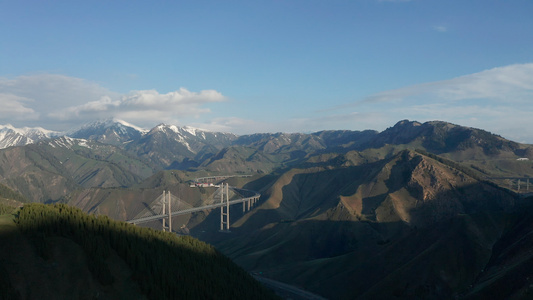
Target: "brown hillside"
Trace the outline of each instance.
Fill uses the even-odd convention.
[[[503,216],[517,204],[513,195],[498,187],[481,181],[453,167],[421,154],[406,150],[388,159],[352,167],[311,167],[307,169],[292,169],[283,174],[270,188],[265,202],[238,222],[234,238],[217,243],[221,250],[247,269],[305,288],[331,298],[352,299],[360,296],[369,299],[388,298],[393,296],[446,298],[466,291],[491,257],[492,248],[500,237],[505,225]]]

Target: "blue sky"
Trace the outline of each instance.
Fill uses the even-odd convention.
[[[163,123],[244,134],[258,132],[309,132],[327,129],[382,130],[403,119],[423,121],[440,120],[485,129],[516,141],[533,143],[533,2],[529,0],[503,1],[410,0],[291,1],[19,1],[0,0],[0,124],[19,126],[39,126],[53,130],[66,130],[93,120],[114,117],[147,128]]]

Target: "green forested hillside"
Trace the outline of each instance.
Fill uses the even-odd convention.
[[[125,297],[139,299],[271,299],[276,297],[258,283],[248,274],[212,247],[193,238],[139,227],[115,221],[103,216],[97,217],[85,214],[81,210],[62,204],[51,205],[35,204],[26,204],[18,213],[15,219],[17,230],[4,224],[0,224],[0,270],[3,274],[0,278],[0,285],[14,297],[26,298],[36,295],[36,291],[44,290],[43,297],[50,296],[67,299],[100,297],[107,298]],[[59,277],[54,281],[62,281],[65,273],[75,274],[60,285],[67,285],[77,283],[83,274],[90,274],[82,290],[60,288],[63,294],[55,295],[44,287],[26,283],[31,279],[38,280],[41,267],[44,274],[55,274]],[[18,253],[14,253],[13,245],[20,245]],[[69,262],[66,268],[63,262],[63,258]],[[29,266],[28,261],[36,262]],[[73,273],[73,268],[80,269]],[[42,280],[50,281],[50,277]]]

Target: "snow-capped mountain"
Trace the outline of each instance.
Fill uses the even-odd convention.
[[[141,138],[148,131],[121,120],[115,119],[106,119],[108,120],[98,121],[86,124],[79,128],[68,132],[64,135],[74,138],[78,138],[97,141],[102,143],[116,145],[121,145]]]
[[[194,161],[206,155],[212,155],[221,149],[230,145],[239,136],[229,133],[212,132],[187,126],[181,127],[174,125],[161,124],[156,126],[150,130],[145,130],[136,126],[121,120],[115,119],[107,119],[86,124],[79,128],[65,133],[65,135],[74,138],[114,145],[119,147],[137,156],[142,157],[152,162],[156,166],[165,168],[171,165],[181,164],[184,160],[186,164],[197,165]]]
[[[0,149],[12,146],[22,146],[35,143],[47,138],[66,137],[98,142],[117,146],[141,156],[148,156],[150,160],[156,160],[158,164],[173,163],[176,159],[181,162],[184,158],[193,159],[198,155],[207,152],[212,153],[230,145],[239,136],[229,133],[212,132],[187,126],[183,127],[172,125],[160,124],[150,130],[146,130],[121,120],[115,119],[108,119],[88,123],[78,128],[63,133],[46,130],[42,128],[16,128],[10,125],[0,126]],[[167,153],[165,156],[160,153]]]
[[[196,166],[202,160],[205,155],[212,155],[225,147],[229,146],[237,137],[237,135],[229,133],[211,132],[191,127],[181,127],[173,125],[161,124],[153,128],[138,140],[133,141],[125,146],[128,151],[145,158],[157,165],[165,168],[169,166],[176,168],[183,168],[184,165],[191,166]]]
[[[172,125],[160,124],[152,129],[146,134],[145,139],[155,138],[159,136],[165,136],[166,139],[172,140],[183,145],[189,152],[196,154],[207,145],[211,145],[217,148],[225,147],[231,144],[238,136],[230,133],[212,132],[187,126],[183,127]]]
[[[9,124],[5,125],[0,125],[0,149],[1,149],[13,146],[22,146],[34,143],[41,140],[61,135],[57,132],[48,130],[38,127],[32,128],[27,127],[21,128],[16,128]]]

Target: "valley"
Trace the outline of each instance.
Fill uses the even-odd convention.
[[[328,299],[482,299],[497,294],[499,299],[525,299],[532,294],[533,274],[530,267],[533,257],[529,250],[533,244],[533,201],[529,179],[533,174],[533,146],[510,141],[486,131],[438,121],[422,123],[404,120],[381,132],[340,130],[311,133],[269,133],[241,136],[162,124],[150,130],[141,130],[128,123],[108,120],[96,122],[64,135],[42,135],[26,145],[11,145],[0,150],[0,201],[6,211],[34,203],[61,203],[93,215],[106,216],[114,220],[127,221],[154,207],[163,191],[168,191],[190,208],[212,204],[217,187],[190,187],[196,178],[223,175],[240,175],[219,181],[235,187],[260,193],[261,197],[250,210],[243,210],[241,202],[231,207],[229,232],[220,232],[220,209],[207,209],[191,214],[172,218],[172,231],[181,235],[189,235],[211,244],[243,269],[263,277],[298,287]],[[144,226],[161,230],[161,220],[148,223]]]

